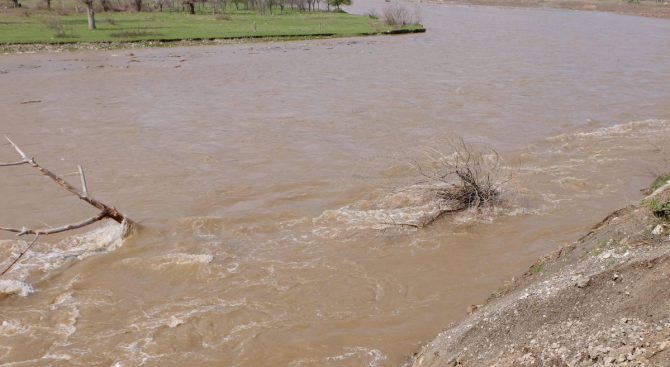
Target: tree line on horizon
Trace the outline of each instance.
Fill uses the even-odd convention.
[[[285,8],[289,8],[293,11],[305,12],[324,11],[341,11],[341,5],[352,5],[353,0],[122,0],[75,0],[75,12],[79,11],[76,4],[80,3],[86,6],[89,29],[96,29],[95,20],[95,12],[150,12],[157,11],[161,12],[165,9],[177,12],[187,11],[191,14],[195,14],[197,6],[201,11],[205,9],[208,2],[212,14],[221,13],[225,14],[227,10],[234,7],[235,10],[249,10],[264,14],[268,13],[273,14],[273,9],[279,8],[282,14]],[[36,7],[52,12],[51,0],[45,0]],[[69,10],[55,9],[57,15],[69,15]],[[17,0],[12,0],[13,8],[19,8],[23,5]]]

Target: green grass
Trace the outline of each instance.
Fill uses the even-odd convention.
[[[538,265],[534,267],[532,271],[536,274],[542,271],[543,269],[544,271],[544,264],[540,264],[542,265]]]
[[[670,181],[670,173],[666,173],[666,174],[660,176],[655,179],[650,186],[647,191],[647,192],[652,193],[659,188],[669,181]]]
[[[117,12],[96,12],[96,30],[88,30],[86,13],[73,13],[69,15],[59,16],[44,10],[29,10],[29,16],[24,16],[26,9],[6,10],[0,13],[0,43],[43,43],[66,42],[126,41],[148,39],[181,39],[268,36],[294,36],[320,34],[332,34],[341,36],[388,31],[393,28],[384,25],[381,21],[365,16],[336,12],[317,11],[313,12],[292,12],[289,6],[281,14],[278,8],[274,10],[274,15],[267,14],[261,15],[254,11],[228,9],[226,13],[231,15],[231,20],[219,20],[206,7],[193,15],[183,12],[143,12],[139,13]],[[54,18],[58,20],[65,31],[60,37],[55,36],[57,32],[53,27]],[[110,37],[111,33],[131,35],[128,37]],[[418,29],[422,26],[407,26],[408,29]],[[51,20],[52,28],[46,25]],[[256,22],[256,32],[253,31]]]
[[[662,220],[669,221],[670,219],[670,201],[665,202],[661,203],[656,198],[652,198],[646,202],[645,206],[646,205],[652,212],[656,217]]]

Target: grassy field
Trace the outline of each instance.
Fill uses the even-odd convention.
[[[273,10],[273,15],[230,8],[225,12],[231,17],[227,21],[219,14],[211,14],[211,10],[206,7],[197,10],[195,16],[184,12],[157,11],[136,13],[124,12],[99,12],[95,14],[97,29],[92,31],[87,28],[87,17],[82,4],[78,6],[79,13],[73,10],[71,15],[56,15],[60,3],[54,1],[51,11],[35,9],[41,4],[34,1],[32,8],[28,2],[24,2],[21,9],[3,9],[0,13],[0,43],[10,44],[31,42],[38,43],[69,42],[122,41],[148,39],[177,39],[216,38],[289,35],[294,36],[319,34],[352,35],[387,31],[393,28],[383,24],[380,20],[369,17],[338,12],[319,11],[305,12],[291,11],[290,7],[285,7],[282,13],[278,7]],[[421,28],[421,26],[406,26],[406,28]]]

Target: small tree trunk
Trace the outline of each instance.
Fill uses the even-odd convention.
[[[51,0],[46,0],[47,8],[50,12],[51,10]]]
[[[14,8],[18,8],[19,7],[18,0],[13,0],[13,4]]]
[[[92,1],[86,3],[87,11],[88,25],[88,29],[96,29],[94,14]]]
[[[196,14],[195,13],[195,4],[191,2],[188,5],[189,9],[189,13],[192,15]]]

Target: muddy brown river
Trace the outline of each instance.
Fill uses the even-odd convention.
[[[464,317],[466,307],[481,302],[547,252],[576,238],[614,209],[638,201],[656,169],[668,169],[670,126],[670,25],[669,21],[590,12],[425,5],[423,11],[426,34],[245,45],[80,52],[0,55],[0,105],[0,129],[40,163],[78,185],[77,164],[86,168],[89,189],[96,198],[120,209],[143,226],[137,234],[123,241],[118,224],[108,223],[59,236],[42,237],[17,266],[0,279],[0,366],[397,366],[450,323]],[[461,215],[441,220],[429,229],[401,229],[388,234],[384,213],[418,215],[403,199],[384,188],[413,181],[406,162],[420,158],[421,147],[434,146],[453,134],[495,147],[503,158],[505,174],[513,178],[514,204],[489,215]],[[27,165],[0,169],[0,225],[39,228],[75,222],[97,213]],[[4,269],[27,243],[9,233],[0,233],[0,266]],[[7,143],[1,143],[0,162],[18,161],[18,155]],[[381,0],[357,0],[353,12],[384,6]]]

